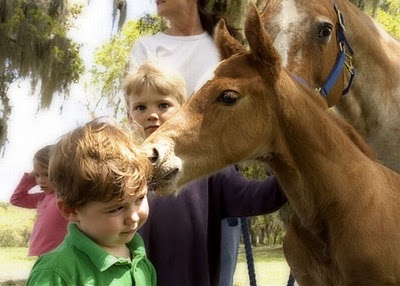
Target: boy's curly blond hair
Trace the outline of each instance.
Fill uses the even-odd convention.
[[[99,201],[103,202],[117,198],[121,200],[128,196],[141,191],[146,187],[151,175],[151,164],[145,155],[135,142],[131,134],[114,124],[100,118],[92,121],[63,136],[54,146],[52,150],[49,165],[49,175],[51,183],[55,188],[58,197],[63,199],[66,205],[71,208],[78,208],[91,201]]]

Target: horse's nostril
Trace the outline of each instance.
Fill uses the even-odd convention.
[[[155,164],[158,161],[159,157],[159,153],[157,149],[155,148],[152,149],[153,152],[151,157],[150,158],[151,163]]]

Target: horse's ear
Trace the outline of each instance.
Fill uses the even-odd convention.
[[[226,26],[224,19],[221,19],[217,25],[214,34],[215,42],[220,54],[221,60],[226,59],[235,54],[240,53],[246,51],[245,47],[237,40],[233,37],[230,34]]]
[[[273,44],[270,38],[267,34],[263,27],[259,13],[255,4],[252,1],[248,6],[246,19],[245,22],[245,35],[248,42],[250,48],[251,54],[254,60],[262,64],[268,64],[268,66],[272,67],[276,70],[272,70],[275,74],[279,71],[281,67],[281,60],[279,55],[277,51],[273,46]]]

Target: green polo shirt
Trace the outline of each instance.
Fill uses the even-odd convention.
[[[68,229],[68,233],[62,244],[53,251],[42,256],[37,260],[33,267],[26,285],[54,286],[61,285],[75,286],[76,285],[91,285],[102,286],[117,285],[122,286],[126,285],[147,286],[156,285],[156,273],[153,266],[146,256],[143,239],[137,232],[134,237],[127,245],[131,251],[133,257],[132,261],[114,256],[109,254],[79,230],[75,224],[69,224]]]

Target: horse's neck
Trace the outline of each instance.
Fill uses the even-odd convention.
[[[337,107],[340,112],[364,137],[374,147],[382,161],[391,168],[400,171],[400,154],[395,159],[391,154],[397,152],[400,147],[400,115],[400,43],[394,39],[386,32],[370,17],[348,4],[342,7],[346,22],[346,35],[354,52],[353,63],[356,69],[356,76],[350,94],[343,97]]]
[[[348,10],[344,12],[346,19],[346,25],[347,29],[345,33],[354,52],[353,59],[353,63],[356,69],[356,78],[352,90],[356,95],[369,98],[358,101],[362,108],[367,108],[376,109],[374,105],[370,103],[371,100],[376,102],[389,101],[395,101],[400,104],[400,43],[394,39],[378,25],[378,23],[367,15],[361,12],[349,4]],[[397,93],[397,97],[392,95]]]
[[[306,96],[293,98],[293,93],[289,93],[291,98],[279,103],[282,108],[283,112],[278,112],[278,118],[280,126],[280,134],[278,139],[281,144],[267,157],[269,166],[272,168],[284,190],[294,210],[301,215],[305,224],[315,224],[322,212],[328,211],[340,201],[352,201],[354,194],[346,191],[355,174],[365,171],[364,166],[365,160],[369,160],[341,129],[321,106],[316,106],[312,99]]]

